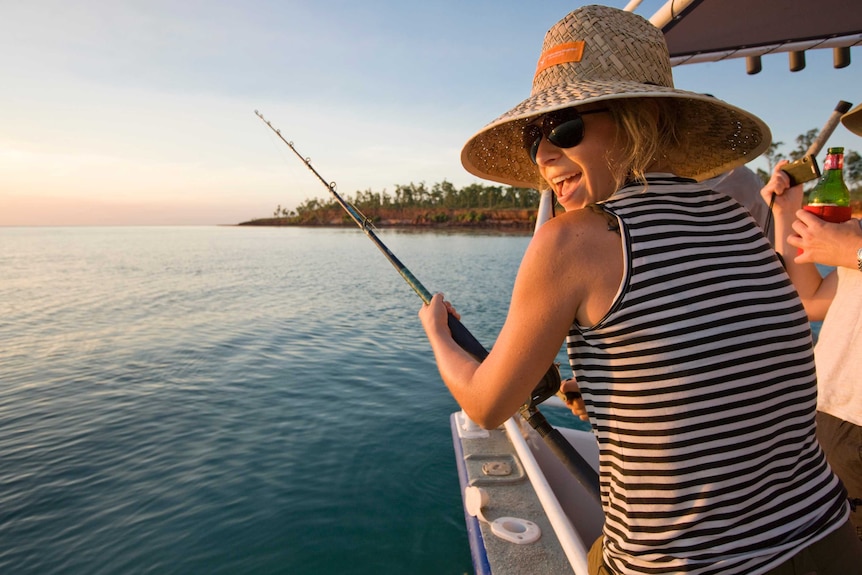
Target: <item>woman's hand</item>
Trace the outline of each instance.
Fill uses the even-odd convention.
[[[559,395],[569,409],[571,409],[572,413],[583,421],[588,422],[589,417],[586,411],[585,404],[580,393],[580,391],[575,379],[567,379],[561,383]]]
[[[803,189],[802,184],[791,187],[789,175],[780,168],[790,162],[783,160],[776,165],[769,180],[761,190],[761,197],[777,214],[784,213],[791,214],[796,212],[801,206],[803,194]]]
[[[429,338],[444,335],[451,337],[451,333],[448,327],[448,316],[451,315],[460,320],[460,315],[450,302],[446,301],[442,293],[438,293],[433,296],[431,300],[427,305],[423,305],[418,315]]]
[[[815,215],[804,210],[798,210],[796,214],[797,220],[792,224],[792,228],[795,233],[787,238],[789,244],[798,248],[802,251],[795,257],[795,263],[818,263],[829,266],[843,266],[853,269],[857,267],[856,252],[862,245],[862,230],[858,219],[852,219],[846,222],[837,224],[824,221]]]

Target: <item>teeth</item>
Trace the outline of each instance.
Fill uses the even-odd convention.
[[[552,182],[554,184],[558,184],[563,182],[574,177],[576,177],[572,175],[568,175],[564,176],[561,176],[553,179]]]

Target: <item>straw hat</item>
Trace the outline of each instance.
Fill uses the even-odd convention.
[[[842,116],[841,121],[846,128],[856,135],[862,136],[862,104],[860,104]]]
[[[570,13],[547,32],[534,79],[531,96],[489,124],[468,140],[462,151],[461,160],[466,170],[479,177],[519,187],[548,188],[522,144],[524,126],[535,117],[550,111],[593,102],[629,98],[675,98],[681,128],[697,135],[684,163],[676,166],[678,175],[701,180],[720,174],[754,159],[768,148],[772,137],[768,127],[756,116],[708,95],[674,89],[668,52],[662,32],[648,21],[632,13],[609,7],[592,5],[580,8]]]

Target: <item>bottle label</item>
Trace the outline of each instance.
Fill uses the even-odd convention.
[[[807,204],[804,209],[816,215],[827,222],[836,223],[841,223],[849,220],[852,216],[852,209],[848,206],[840,206],[833,204]]]
[[[835,169],[839,170],[843,170],[843,154],[827,154],[824,164],[824,170],[831,170]]]

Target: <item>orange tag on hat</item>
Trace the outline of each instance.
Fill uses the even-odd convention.
[[[556,65],[581,61],[584,49],[584,41],[577,41],[558,45],[542,53],[538,62],[535,75],[552,66]]]

